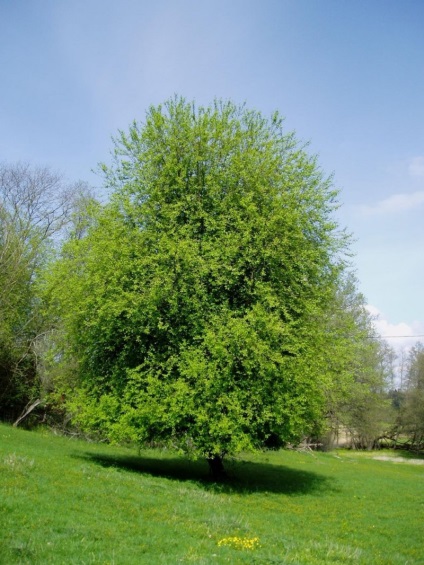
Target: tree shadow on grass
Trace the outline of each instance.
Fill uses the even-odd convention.
[[[267,463],[236,460],[230,460],[226,462],[226,468],[228,472],[228,478],[222,482],[216,482],[210,477],[206,461],[201,460],[193,461],[182,457],[164,458],[144,455],[136,456],[113,456],[108,454],[86,453],[82,457],[107,468],[112,467],[119,470],[139,473],[179,481],[189,481],[197,484],[206,490],[216,492],[250,494],[258,492],[268,492],[284,494],[293,496],[312,493],[319,494],[337,490],[333,480],[327,476],[308,471]]]

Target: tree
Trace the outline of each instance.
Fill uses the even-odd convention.
[[[367,309],[365,298],[358,290],[358,283],[353,273],[347,271],[341,279],[335,291],[333,302],[327,310],[322,321],[326,329],[325,336],[327,344],[324,348],[326,355],[326,362],[333,375],[330,388],[327,392],[327,416],[328,430],[322,440],[331,445],[332,441],[338,437],[340,431],[349,433],[353,446],[360,448],[371,448],[393,423],[393,416],[387,394],[393,374],[394,350],[377,335],[372,318]]]
[[[424,344],[417,342],[410,350],[407,358],[406,367],[406,378],[400,398],[400,409],[398,427],[398,432],[408,438],[411,446],[415,449],[422,449],[424,445]]]
[[[149,108],[144,125],[134,122],[127,133],[121,132],[115,143],[115,161],[111,167],[103,167],[108,185],[114,191],[111,203],[99,210],[84,238],[69,240],[51,278],[51,302],[63,326],[71,356],[78,360],[80,384],[75,392],[69,391],[69,404],[79,425],[102,434],[111,440],[170,442],[195,455],[206,456],[216,477],[223,471],[222,460],[225,455],[263,446],[276,446],[299,439],[322,415],[329,375],[323,362],[321,317],[331,299],[343,264],[342,256],[347,244],[333,217],[338,193],[292,133],[285,133],[277,113],[269,121],[259,113],[230,103],[217,102],[204,109],[176,97],[161,106]]]
[[[70,186],[64,183],[63,178],[47,167],[31,167],[28,163],[4,164],[0,165],[0,383],[0,417],[9,419],[17,417],[27,403],[33,403],[39,396],[40,381],[38,377],[39,344],[46,328],[40,313],[40,304],[36,290],[37,275],[46,262],[52,247],[52,242],[69,220],[76,194],[84,193],[85,189],[82,184]]]

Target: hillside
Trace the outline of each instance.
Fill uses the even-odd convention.
[[[424,476],[424,466],[373,460],[372,455],[352,452],[314,453],[283,451],[246,456],[228,465],[232,480],[222,485],[210,482],[204,461],[191,462],[169,451],[144,451],[139,455],[133,450],[59,437],[46,432],[29,432],[0,425],[0,564],[141,564],[209,563],[302,564],[389,564],[424,563],[422,548],[422,527],[424,512],[421,495]]]

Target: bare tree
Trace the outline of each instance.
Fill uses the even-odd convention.
[[[38,271],[48,258],[49,251],[60,238],[72,221],[73,214],[82,198],[88,198],[89,190],[84,183],[68,184],[62,176],[48,167],[35,167],[23,162],[14,164],[0,163],[0,372],[0,417],[14,418],[28,402],[33,403],[38,392],[36,343],[38,338],[45,330],[39,312],[39,305],[34,288]]]

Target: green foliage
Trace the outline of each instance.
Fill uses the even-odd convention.
[[[334,375],[332,385],[327,391],[328,420],[330,433],[327,441],[337,437],[340,431],[348,434],[353,445],[358,448],[372,448],[377,441],[393,425],[394,417],[388,396],[388,390],[392,376],[395,353],[376,333],[371,315],[367,312],[365,298],[357,289],[357,282],[352,273],[347,272],[340,282],[333,301],[323,318],[327,331],[325,335],[327,341],[326,362]]]
[[[0,355],[0,418],[14,418],[30,398],[34,398],[38,392],[38,384],[36,378],[36,360],[33,347],[39,328],[39,318],[33,288],[34,275],[42,263],[47,251],[46,241],[43,237],[43,226],[38,224],[35,212],[36,204],[30,198],[37,199],[35,194],[29,194],[31,172],[24,166],[10,167],[0,163]]]
[[[0,425],[0,562],[5,564],[68,565],[117,563],[122,564],[230,564],[367,565],[402,565],[422,562],[422,528],[424,508],[416,487],[423,481],[424,465],[373,460],[366,452],[309,453],[296,451],[279,451],[248,455],[227,465],[234,480],[220,485],[210,482],[205,462],[188,460],[169,450],[146,450],[139,456],[125,448],[85,442],[46,433],[29,432]],[[250,550],[245,544],[225,544],[222,540],[259,540],[258,546]]]
[[[332,376],[325,363],[323,315],[332,299],[342,265],[341,259],[347,240],[332,218],[338,196],[315,162],[298,143],[292,133],[284,133],[278,114],[268,121],[259,113],[221,101],[207,108],[198,108],[178,98],[150,110],[143,125],[134,122],[128,133],[121,132],[115,143],[115,165],[104,169],[108,183],[114,190],[112,202],[96,213],[85,237],[70,239],[52,276],[49,293],[70,348],[63,353],[77,359],[81,385],[69,401],[79,425],[101,431],[111,440],[168,441],[195,455],[218,456],[267,445],[277,446],[298,439],[321,418]]]
[[[15,420],[26,405],[31,403],[45,392],[43,366],[45,362],[46,334],[51,328],[51,324],[43,315],[39,289],[40,274],[51,259],[54,241],[68,221],[76,193],[83,195],[86,188],[81,184],[71,187],[65,186],[61,177],[47,168],[33,167],[25,163],[9,164],[0,163],[0,368],[0,419]]]

